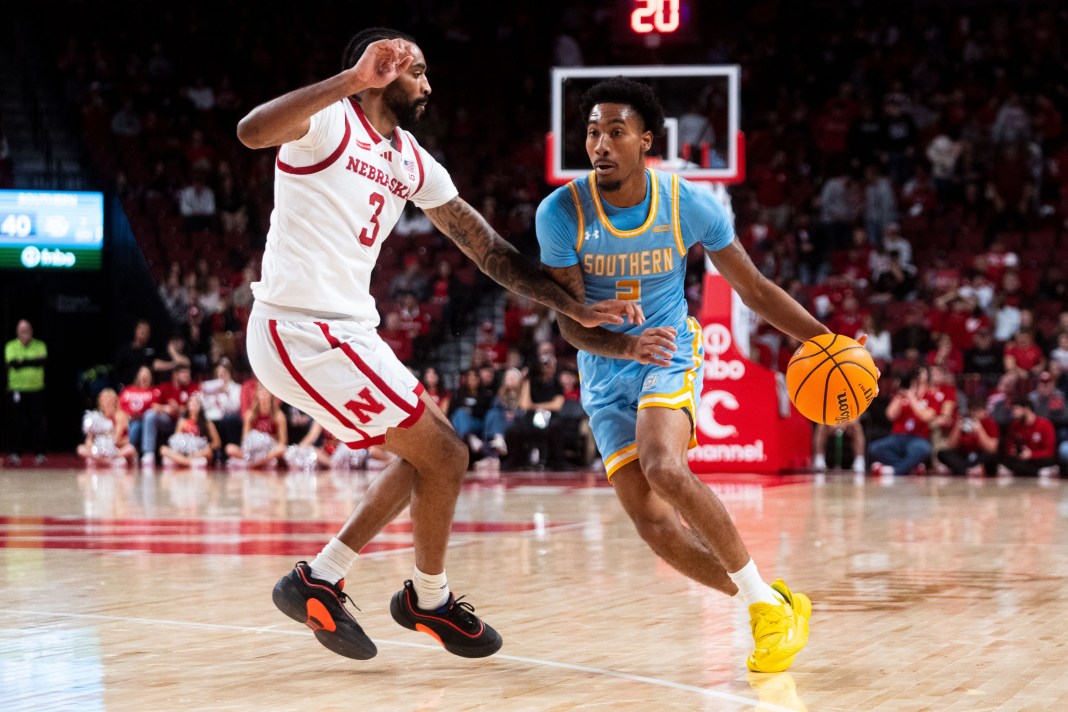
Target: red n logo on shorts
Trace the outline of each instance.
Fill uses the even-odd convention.
[[[385,411],[385,405],[376,399],[367,387],[365,387],[357,393],[357,399],[350,400],[345,404],[345,408],[352,412],[361,423],[366,424],[372,419],[368,414],[379,414]]]

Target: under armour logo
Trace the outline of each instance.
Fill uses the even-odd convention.
[[[598,240],[600,237],[599,229],[595,226],[585,231],[584,236],[584,240]]]

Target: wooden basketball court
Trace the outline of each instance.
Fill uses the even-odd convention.
[[[471,476],[459,503],[448,568],[450,581],[505,638],[501,654],[480,661],[451,657],[426,636],[402,629],[391,620],[387,602],[412,570],[410,527],[403,516],[373,543],[351,571],[346,589],[363,611],[356,616],[379,646],[379,657],[363,663],[336,656],[318,644],[307,629],[281,615],[271,603],[271,587],[299,558],[311,559],[343,520],[368,483],[367,473],[124,472],[26,468],[0,470],[0,709],[9,710],[758,710],[902,711],[1068,710],[1068,647],[1065,643],[1068,489],[1058,481],[904,478],[888,481],[844,475],[780,477],[738,476],[709,481],[733,514],[765,577],[781,576],[813,600],[812,641],[788,674],[750,675],[743,664],[752,642],[742,605],[690,582],[657,559],[639,540],[600,473]]]

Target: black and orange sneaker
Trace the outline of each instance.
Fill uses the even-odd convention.
[[[331,651],[346,657],[363,660],[373,658],[377,653],[377,648],[343,604],[351,599],[342,591],[344,584],[343,578],[336,585],[311,577],[311,569],[307,562],[299,561],[291,572],[277,582],[273,591],[273,601],[278,608],[289,617],[311,628],[317,640]]]
[[[395,621],[405,628],[426,633],[435,639],[448,651],[459,656],[471,658],[486,657],[498,651],[502,645],[502,639],[497,632],[474,615],[474,607],[469,603],[450,594],[448,601],[441,607],[432,611],[420,610],[417,605],[417,595],[411,580],[405,580],[403,589],[395,594],[391,601],[390,611]]]

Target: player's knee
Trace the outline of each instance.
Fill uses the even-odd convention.
[[[656,458],[648,462],[643,461],[642,466],[650,486],[659,495],[670,502],[675,501],[682,493],[690,483],[689,481],[692,475],[687,467],[673,458]]]
[[[458,480],[462,480],[469,462],[469,453],[466,445],[453,433],[452,436],[445,439],[441,453],[442,468],[449,476]]]
[[[671,536],[673,528],[677,523],[662,517],[646,517],[639,514],[632,519],[640,537],[652,548],[656,551],[667,543]]]

